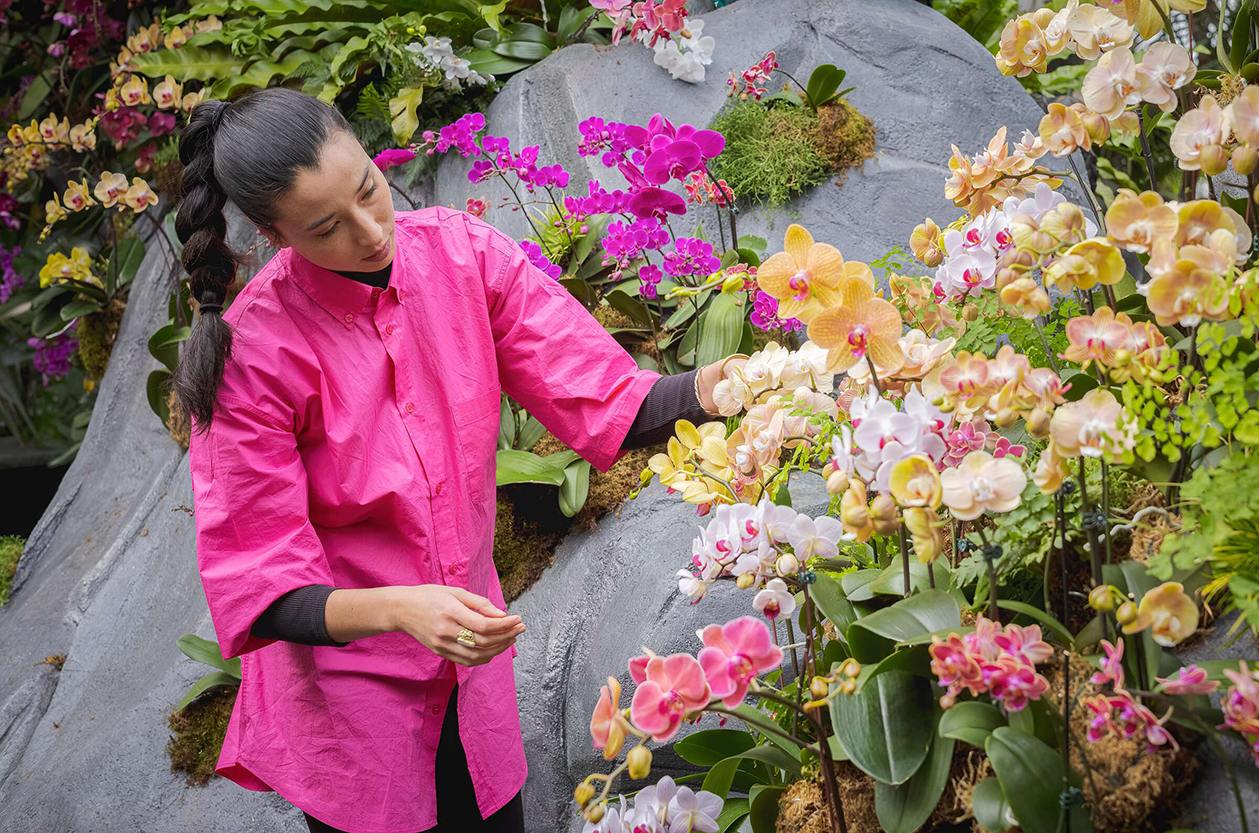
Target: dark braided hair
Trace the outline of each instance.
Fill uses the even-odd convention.
[[[283,88],[255,90],[233,101],[208,101],[196,106],[179,139],[183,197],[175,222],[176,234],[183,244],[182,263],[190,278],[191,294],[200,303],[200,317],[186,342],[171,383],[181,409],[195,419],[200,431],[208,430],[227,359],[231,356],[232,330],[220,315],[240,259],[226,243],[227,224],[222,210],[229,199],[253,222],[261,228],[274,228],[276,200],[291,188],[300,169],[317,170],[321,150],[329,138],[350,128],[343,116],[333,107],[300,92]]]

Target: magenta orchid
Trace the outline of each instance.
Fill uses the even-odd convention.
[[[1179,669],[1175,677],[1167,678],[1155,677],[1163,692],[1174,696],[1210,694],[1219,688],[1220,683],[1215,680],[1210,680],[1205,670],[1195,665],[1190,665]]]
[[[722,625],[710,625],[697,632],[705,647],[698,653],[698,661],[704,671],[713,697],[720,698],[727,708],[734,708],[744,700],[751,680],[760,674],[780,666],[783,658],[782,650],[774,644],[768,628],[763,622],[745,616]]]

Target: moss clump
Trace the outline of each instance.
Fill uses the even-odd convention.
[[[102,379],[107,369],[110,355],[116,338],[126,306],[125,299],[116,296],[102,309],[79,319],[77,327],[78,352],[86,373],[93,380],[98,381]]]
[[[819,110],[818,145],[833,169],[839,173],[841,181],[848,168],[857,166],[875,154],[875,128],[871,120],[859,111],[843,97],[822,106]]]
[[[187,773],[186,783],[190,786],[204,786],[215,774],[214,769],[221,751],[231,713],[239,690],[236,686],[218,686],[210,690],[181,710],[173,711],[167,721],[174,734],[167,742],[167,752],[171,759],[171,772],[180,771]]]
[[[752,102],[740,102],[721,111],[709,126],[727,139],[724,151],[708,163],[712,178],[726,181],[738,199],[763,205],[780,206],[810,187],[826,182],[832,174],[831,166],[818,144],[819,119],[807,106],[768,106]]]
[[[534,484],[514,484],[502,487],[498,491],[493,559],[498,570],[505,600],[510,602],[526,590],[553,563],[555,548],[569,531],[593,529],[599,518],[608,513],[617,511],[631,492],[639,486],[641,473],[651,455],[659,448],[630,451],[604,474],[592,469],[587,501],[573,518],[564,517],[559,509],[556,489]],[[565,445],[547,432],[532,449],[534,453],[545,455],[563,450]]]
[[[19,559],[22,553],[26,540],[20,536],[8,535],[0,537],[0,606],[7,602]]]

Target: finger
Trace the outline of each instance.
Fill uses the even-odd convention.
[[[508,616],[500,618],[487,618],[474,611],[464,607],[460,607],[452,612],[452,617],[460,627],[466,627],[478,635],[491,636],[507,632],[521,624],[521,618],[517,616]]]
[[[477,636],[476,640],[478,649],[482,648],[492,650],[500,650],[514,643],[519,636],[524,633],[525,626],[522,624],[510,631],[499,635],[483,636]]]
[[[486,598],[460,588],[452,588],[452,593],[467,607],[490,617],[501,617],[506,616],[506,612],[501,610]]]

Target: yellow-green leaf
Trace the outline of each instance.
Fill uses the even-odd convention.
[[[417,113],[417,109],[422,100],[424,87],[402,88],[395,97],[390,100],[389,105],[394,136],[400,144],[409,142],[419,125]]]

